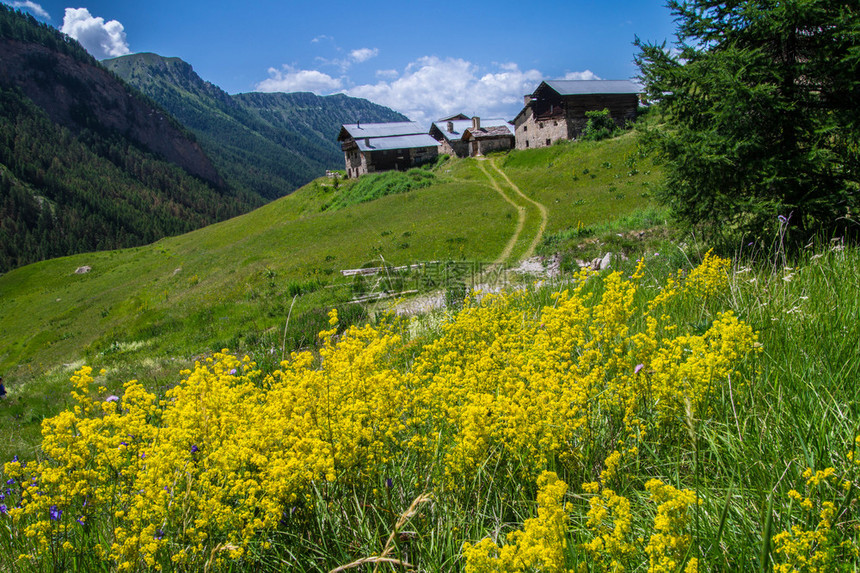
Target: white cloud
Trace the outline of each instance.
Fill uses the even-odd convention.
[[[256,91],[267,92],[285,92],[308,91],[319,94],[324,95],[340,91],[342,87],[342,80],[316,70],[300,70],[286,65],[280,70],[273,68],[268,69],[270,78],[259,83],[255,86]]]
[[[578,72],[567,72],[563,79],[568,80],[598,80],[602,79],[591,71],[589,70]]]
[[[64,19],[61,31],[80,42],[86,50],[98,59],[102,59],[129,54],[130,52],[123,26],[120,22],[113,20],[106,22],[100,17],[93,17],[86,8],[66,8]]]
[[[327,40],[333,41],[334,39],[333,37],[326,35],[321,35],[317,36],[311,40],[311,43],[319,43],[320,41]]]
[[[377,48],[360,48],[362,49],[357,49],[350,52],[350,58],[355,62],[360,63],[368,60],[378,55],[379,51]]]
[[[299,69],[289,66],[269,70],[270,78],[257,84],[256,91],[311,91],[320,95],[342,92],[354,97],[364,98],[399,111],[415,121],[425,123],[457,113],[492,118],[512,119],[522,108],[524,95],[532,93],[544,77],[537,69],[521,70],[515,62],[492,63],[486,70],[465,59],[429,56],[420,58],[410,63],[401,71],[390,69],[376,70],[377,83],[353,84],[346,75],[335,77],[320,71]],[[592,71],[567,73],[565,79],[600,79]]]
[[[329,66],[338,67],[343,74],[354,64],[364,62],[377,56],[380,51],[376,48],[362,48],[353,50],[349,53],[348,57],[329,59],[318,55],[314,60],[322,66]],[[339,47],[336,51],[342,51]]]
[[[351,87],[345,91],[348,95],[365,98],[403,113],[413,120],[426,123],[447,115],[460,112],[470,115],[476,114],[486,118],[497,117],[511,119],[521,108],[524,94],[532,92],[543,77],[537,70],[522,70],[514,63],[494,64],[495,70],[481,75],[478,66],[466,60],[454,58],[423,57],[409,64],[398,79]]]
[[[40,5],[34,2],[28,0],[26,1],[16,1],[11,3],[12,7],[26,10],[30,12],[34,15],[44,19],[50,19],[50,16],[46,10]]]

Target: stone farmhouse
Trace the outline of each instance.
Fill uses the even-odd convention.
[[[524,97],[524,107],[514,120],[516,141],[516,149],[524,149],[549,146],[555,141],[563,139],[568,140],[577,138],[584,131],[587,121],[585,112],[608,109],[611,116],[619,126],[635,119],[641,90],[640,85],[628,80],[548,80],[542,82],[533,93]]]
[[[445,118],[431,124],[430,135],[439,142],[440,153],[464,157],[482,155],[491,151],[512,149],[514,145],[514,127],[505,119],[492,119],[482,120],[477,117],[463,119]],[[461,114],[453,117],[466,117]]]
[[[393,122],[389,123],[351,124],[342,126],[338,138],[345,155],[347,178],[356,178],[365,173],[392,170],[403,170],[435,160],[438,154],[438,142],[428,134],[426,128],[415,122]]]

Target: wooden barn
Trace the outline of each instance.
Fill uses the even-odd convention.
[[[444,118],[432,124],[430,130],[430,135],[439,142],[440,153],[464,157],[479,155],[495,150],[512,149],[514,145],[514,128],[509,122],[503,119],[490,119],[482,120],[477,117],[462,119],[457,119],[466,117],[460,114],[451,118]]]
[[[641,87],[634,82],[627,80],[548,80],[542,82],[533,93],[525,96],[524,107],[514,120],[517,149],[523,149],[548,146],[559,139],[575,139],[582,133],[587,123],[586,112],[608,109],[613,120],[620,126],[636,117]]]
[[[342,126],[338,138],[344,152],[347,177],[356,178],[365,173],[393,170],[404,170],[435,160],[438,155],[438,142],[427,134],[427,129],[414,122],[394,122],[388,123],[351,124]]]

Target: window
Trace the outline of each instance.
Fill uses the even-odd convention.
[[[523,127],[523,132],[527,132],[528,127],[529,126],[525,125]]]
[[[551,139],[547,138],[549,139],[546,139],[546,146],[550,146],[551,144]]]
[[[525,145],[526,148],[529,148],[529,142],[530,141],[526,140]]]
[[[553,125],[556,126],[558,126],[558,122],[557,121],[553,121]]]
[[[539,129],[543,129],[544,125],[543,127],[543,122],[538,123]]]

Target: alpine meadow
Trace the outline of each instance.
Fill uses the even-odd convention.
[[[373,130],[414,128],[400,112],[345,93],[228,93],[201,78],[185,61],[142,52],[96,61],[72,38],[12,7],[0,11],[0,138],[0,451],[0,572],[381,572],[548,573],[745,571],[804,572],[854,571],[860,568],[860,252],[858,248],[860,5],[854,0],[668,0],[678,42],[634,40],[639,83],[585,77],[535,81],[512,122],[459,115],[438,120],[439,150],[415,152],[433,132],[377,136]],[[338,48],[340,76],[304,75],[349,90],[349,71],[377,54]],[[409,68],[396,79],[378,73],[377,90],[407,83]],[[274,80],[303,76],[297,63],[269,72]],[[636,96],[619,92],[621,85],[638,85]],[[398,169],[368,168],[382,159]]]

